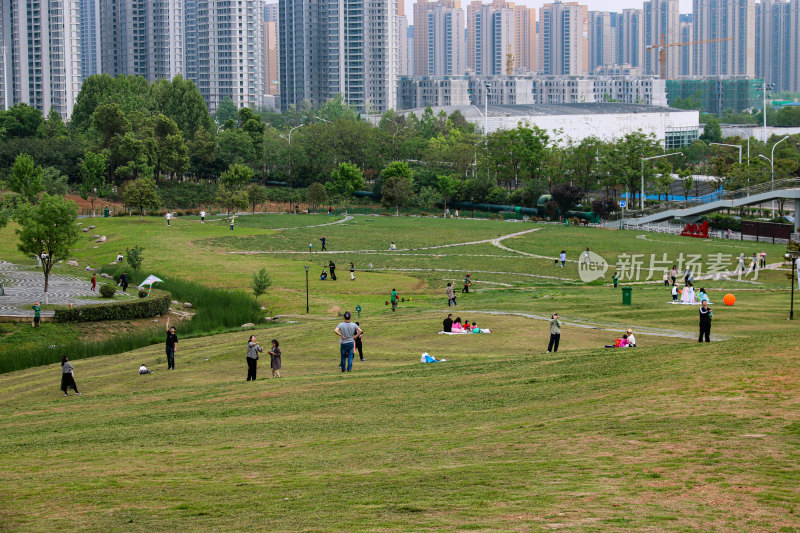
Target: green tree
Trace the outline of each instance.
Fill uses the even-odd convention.
[[[111,144],[112,138],[118,135],[123,135],[130,130],[131,125],[122,109],[115,103],[104,103],[97,106],[92,116],[92,123],[96,130],[100,132],[103,138],[103,147],[108,148]]]
[[[157,192],[156,183],[152,177],[141,177],[127,184],[123,195],[126,205],[133,207],[138,208],[141,222],[145,209],[157,209],[161,204],[161,200]]]
[[[77,97],[70,120],[70,127],[73,131],[84,132],[92,125],[93,115],[100,104],[108,104],[113,103],[118,106],[124,115],[129,116],[134,113],[140,113],[150,107],[150,84],[145,77],[130,75],[121,75],[113,77],[108,74],[98,74],[90,76],[82,82],[81,89]]]
[[[214,117],[217,124],[224,124],[229,120],[237,120],[237,109],[235,104],[230,97],[227,96],[222,99],[215,112]]]
[[[689,202],[688,201],[689,194],[694,184],[693,181],[693,177],[689,169],[683,169],[678,171],[678,175],[681,180],[680,184],[682,189],[684,193],[685,201]]]
[[[41,258],[41,265],[44,276],[44,285],[45,303],[48,303],[49,276],[52,266],[59,261],[68,259],[71,247],[78,241],[80,230],[77,224],[77,205],[73,202],[57,196],[51,196],[45,193],[42,197],[38,205],[25,204],[19,207],[16,214],[16,220],[20,227],[16,232],[19,237],[18,250],[26,256],[35,256]]]
[[[144,259],[143,254],[144,248],[136,244],[133,248],[126,248],[126,260],[130,266],[135,272],[139,271],[142,265]]]
[[[69,132],[60,115],[54,108],[51,108],[46,119],[39,128],[37,133],[39,137],[56,138],[65,138],[69,136]]]
[[[155,175],[159,176],[163,173],[170,174],[181,174],[187,170],[189,166],[188,150],[176,122],[162,113],[154,118],[153,129],[153,138],[156,142],[155,153]]]
[[[163,79],[157,81],[152,85],[150,97],[154,114],[162,114],[174,121],[182,133],[187,137],[202,129],[207,131],[211,129],[212,120],[207,107],[199,91],[193,82],[179,75],[171,80]]]
[[[249,202],[251,206],[252,212],[254,215],[256,206],[265,203],[268,199],[268,195],[266,190],[263,186],[253,183],[247,189],[247,193]]]
[[[311,208],[311,209],[315,209],[328,201],[328,195],[324,185],[318,182],[314,182],[306,189],[306,200]]]
[[[583,196],[583,189],[580,187],[564,183],[553,185],[550,189],[550,193],[554,202],[557,204],[562,216],[566,217],[566,213],[576,205],[579,203]]]
[[[605,150],[601,157],[599,168],[602,175],[606,176],[606,185],[612,187],[621,184],[625,186],[632,196],[640,190],[642,161],[642,157],[647,157],[661,153],[662,149],[658,140],[652,135],[646,135],[640,131],[626,134],[623,138],[618,139]],[[644,168],[644,175],[646,183],[651,179],[654,173],[653,165],[645,163]]]
[[[262,295],[266,293],[267,289],[271,286],[272,282],[271,278],[266,268],[261,268],[258,272],[254,273],[251,287],[254,293],[256,300]]]
[[[417,206],[426,211],[434,208],[438,203],[442,202],[443,197],[437,189],[433,187],[422,187],[416,197]]]
[[[414,192],[412,181],[413,173],[406,163],[396,161],[389,164],[382,172],[382,185],[381,194],[384,205],[395,207],[395,214],[399,216],[399,206],[406,205],[413,200]]]
[[[60,170],[51,166],[43,169],[42,178],[42,184],[44,191],[52,196],[54,195],[65,196],[68,192],[68,178],[60,172]]]
[[[707,118],[703,133],[698,139],[708,142],[714,142],[718,143],[723,141],[719,120],[714,115],[709,115]]]
[[[246,166],[241,164],[232,164],[220,177],[220,184],[233,191],[238,190],[253,179],[254,175],[253,170]]]
[[[19,103],[4,111],[0,112],[0,130],[4,130],[7,138],[28,137],[36,136],[44,122],[42,112],[36,108],[24,103]]]
[[[16,158],[11,170],[8,180],[9,188],[13,191],[19,194],[27,201],[32,203],[36,203],[39,193],[43,190],[42,180],[43,170],[41,166],[35,165],[33,158],[27,154],[20,154]]]
[[[364,186],[364,179],[362,171],[356,165],[349,163],[341,163],[338,168],[331,173],[331,182],[328,183],[328,188],[343,197],[345,202],[345,214],[348,210],[348,203],[349,199],[355,191],[362,189]]]
[[[249,202],[248,193],[244,190],[234,190],[229,188],[223,184],[218,189],[216,196],[216,201],[225,207],[228,214],[236,210],[247,209]]]
[[[444,205],[444,210],[447,210],[448,201],[451,200],[457,191],[461,181],[456,176],[448,175],[439,175],[437,179],[438,190],[442,198]]]
[[[82,198],[90,200],[92,212],[92,216],[94,216],[94,204],[97,198],[103,197],[108,194],[107,184],[105,179],[107,164],[106,154],[102,152],[98,153],[87,151],[80,165],[82,180],[79,191]]]

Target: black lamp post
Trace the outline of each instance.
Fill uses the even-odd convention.
[[[309,289],[308,274],[310,267],[311,266],[304,266],[305,271],[306,275],[306,296],[307,301],[306,310],[307,314],[309,314]]]
[[[796,270],[797,266],[797,260],[800,255],[800,251],[793,249],[784,254],[786,258],[791,260],[791,295],[790,312],[789,319],[793,321],[793,308],[794,286],[794,281],[797,274]]]

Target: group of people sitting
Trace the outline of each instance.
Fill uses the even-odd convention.
[[[636,340],[631,329],[628,329],[624,335],[620,338],[615,339],[615,343],[612,345],[605,345],[605,348],[621,348],[636,347]]]
[[[479,328],[474,321],[471,323],[465,319],[462,323],[462,319],[458,317],[453,321],[452,314],[448,314],[447,318],[443,322],[443,333],[491,333],[492,330]]]
[[[696,293],[692,283],[687,281],[683,289],[679,290],[677,285],[673,285],[671,291],[673,302],[679,302],[683,304],[702,304],[703,300],[710,303],[709,297],[704,288],[702,286]]]

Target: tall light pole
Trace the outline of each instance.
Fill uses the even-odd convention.
[[[308,274],[310,267],[311,266],[306,265],[304,266],[306,277],[306,292],[307,300],[306,311],[308,315],[309,313],[309,281]]]
[[[780,143],[788,139],[790,137],[787,135],[775,143],[772,148],[771,153],[771,157],[769,158],[761,154],[758,156],[770,162],[771,170],[771,185],[770,190],[774,190],[774,155],[775,147]],[[775,203],[772,199],[772,206],[773,216],[774,218]]]
[[[800,255],[800,251],[796,249],[790,249],[785,255],[786,258],[790,260],[792,265],[791,272],[791,296],[790,311],[789,320],[793,320],[793,307],[794,285],[794,281],[797,274],[797,260]]]
[[[484,116],[485,128],[486,143],[487,159],[486,163],[487,165],[487,181],[490,180],[490,175],[489,152],[489,143],[488,120],[488,105],[490,84],[486,82],[485,87],[486,87],[485,104]]]
[[[721,143],[713,143],[713,142],[709,144],[712,145],[722,146],[735,148],[739,150],[739,164],[741,164],[742,160],[742,147],[741,145],[737,145]]]
[[[654,156],[641,158],[641,181],[640,202],[640,206],[641,210],[644,210],[644,191],[645,187],[644,176],[644,162],[650,160],[656,159],[663,158],[675,155],[683,155],[680,151],[671,153]]]
[[[748,132],[747,132],[743,129],[737,128],[733,128],[736,130],[740,132],[746,136],[747,144],[747,164],[749,167],[750,163],[750,141],[749,143],[750,136]]]

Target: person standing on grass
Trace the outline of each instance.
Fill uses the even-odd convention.
[[[166,214],[166,218],[168,228],[170,226],[171,218],[171,214],[169,211]]]
[[[699,342],[703,342],[705,336],[705,342],[710,342],[711,320],[713,316],[712,310],[708,306],[708,301],[703,299],[699,313]]]
[[[455,306],[457,305],[456,300],[456,295],[453,288],[451,283],[449,282],[448,281],[446,289],[446,293],[448,300],[448,307]]]
[[[561,264],[561,268],[564,268],[566,260],[566,251],[562,249],[559,256],[559,260]]]
[[[326,251],[326,238],[325,236],[321,236],[320,240],[321,242],[321,251]]]
[[[760,254],[760,268],[765,268],[766,266],[766,253],[763,249]]]
[[[548,353],[553,352],[557,352],[560,340],[560,336],[561,334],[560,329],[561,323],[558,314],[554,313],[551,317],[550,324],[550,338],[547,351]]]
[[[91,291],[96,291],[96,274],[93,274],[91,280]]]
[[[355,276],[354,271],[355,273],[354,265],[354,264],[351,260],[350,267],[350,275],[351,281],[355,281]]]
[[[201,218],[201,223],[204,223],[204,221],[206,214],[205,210],[201,210],[200,214]]]
[[[462,291],[462,293],[469,293],[469,287],[471,284],[470,274],[468,273],[467,273],[464,279]]]
[[[618,271],[617,273],[616,271],[612,277],[613,287],[616,288],[617,288],[619,279]]]
[[[246,381],[256,380],[257,372],[257,362],[259,358],[259,353],[263,352],[263,348],[257,343],[255,335],[251,335],[248,341],[246,359],[248,367],[247,377]]]
[[[334,281],[337,279],[335,273],[335,268],[336,268],[335,264],[331,259],[329,262],[329,270],[331,279]]]
[[[334,331],[340,338],[340,367],[342,373],[351,371],[354,354],[355,337],[361,334],[362,332],[359,326],[351,322],[351,313],[347,310],[344,314],[344,321],[337,326]]]
[[[589,247],[586,247],[584,253],[583,251],[582,261],[587,264],[590,262],[590,251]]]
[[[235,214],[231,216],[230,227],[230,231],[234,231]]]
[[[35,302],[32,308],[34,312],[33,327],[35,328],[39,328],[40,326],[40,320],[41,306],[39,302]]]
[[[669,280],[669,275],[668,271],[665,270],[663,276],[663,278],[664,286],[667,287],[670,285]]]
[[[358,335],[354,337],[355,345],[355,349],[359,352],[360,361],[364,361],[363,350],[363,346],[362,339],[364,334],[362,330]],[[360,328],[359,322],[354,323]]]
[[[448,314],[446,319],[443,320],[443,332],[448,333],[452,332],[452,328],[453,324],[452,314]]]
[[[124,271],[121,276],[120,279],[120,283],[122,287],[122,292],[126,292],[128,285],[128,278],[127,273],[128,272]]]
[[[75,391],[76,395],[81,395],[77,388],[74,378],[74,367],[68,362],[68,358],[64,355],[61,362],[62,370],[61,389],[66,396],[70,395],[67,392],[70,387]]]
[[[309,241],[308,247],[309,251],[310,254],[312,251],[313,246],[312,241]]]
[[[168,366],[168,370],[170,369],[175,370],[175,357],[176,345],[178,342],[178,338],[176,334],[176,329],[174,326],[170,327],[168,318],[165,326],[166,332],[166,353]]]
[[[277,339],[273,339],[271,342],[272,347],[270,351],[268,352],[270,356],[270,364],[272,371],[272,378],[281,378],[280,371],[282,367],[281,352],[279,347],[279,343]]]
[[[678,275],[678,271],[677,267],[673,264],[670,274],[671,281],[671,285],[674,287],[676,283],[676,280]]]
[[[391,304],[391,309],[394,313],[398,304],[398,295],[396,289],[393,288],[390,296]]]

